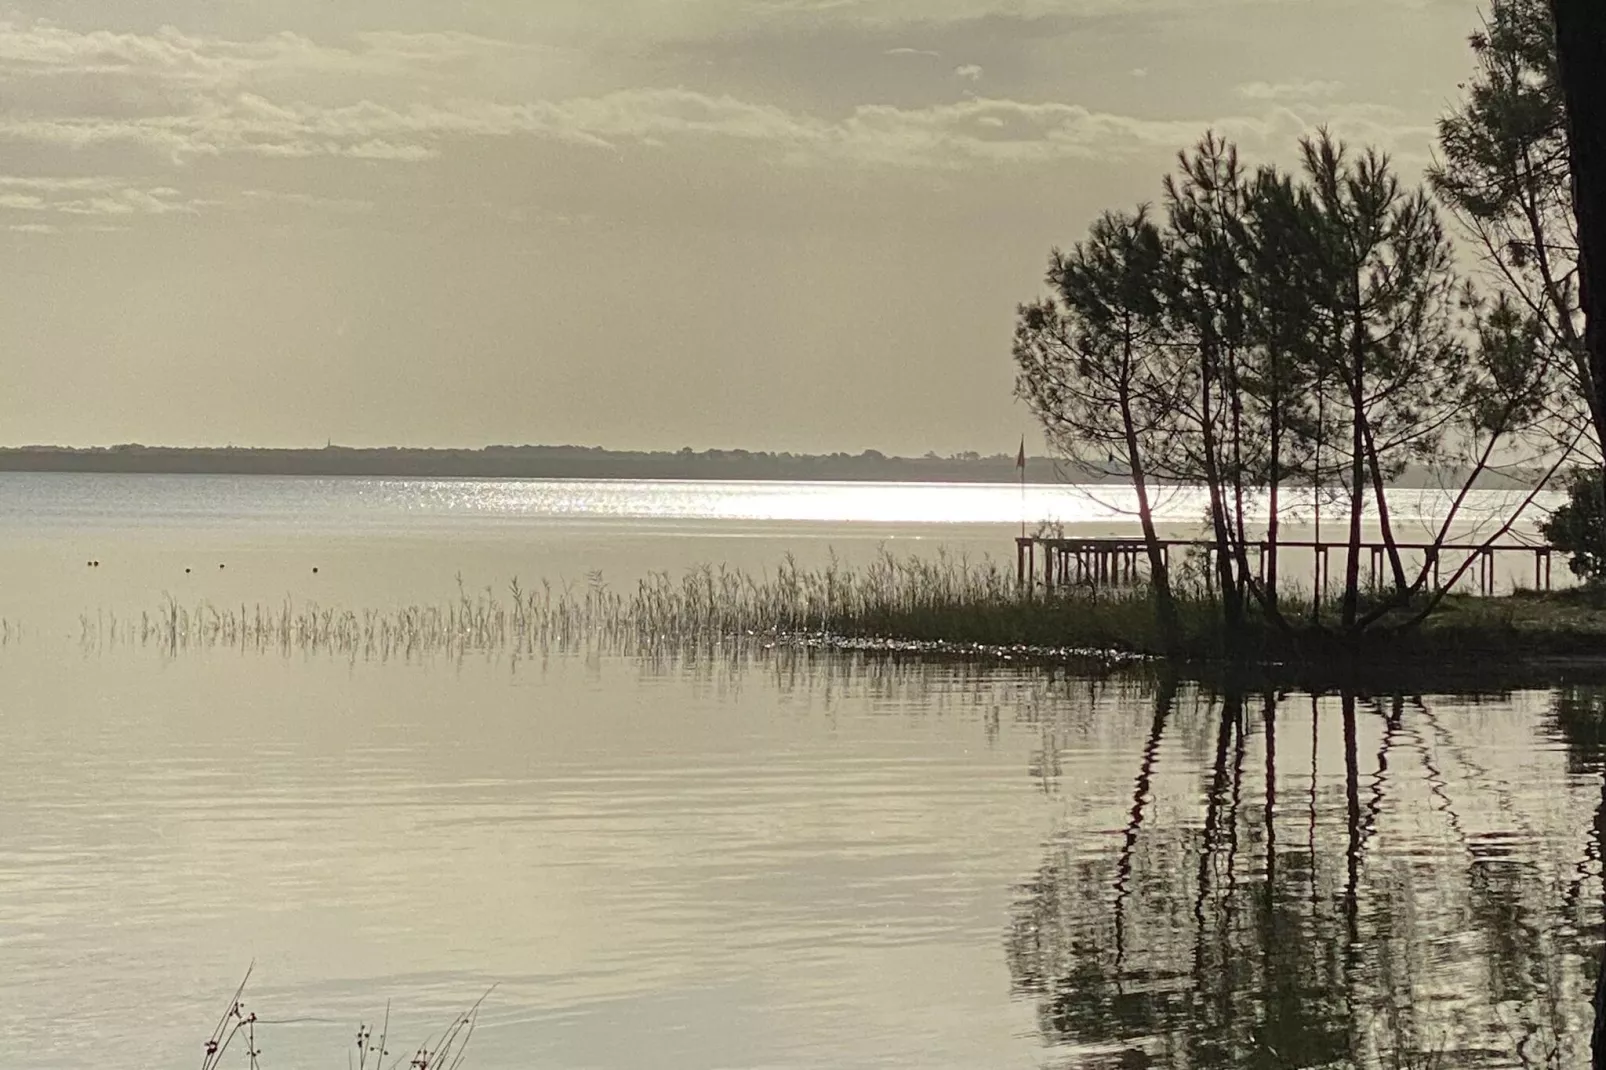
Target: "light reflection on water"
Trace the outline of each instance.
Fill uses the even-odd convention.
[[[138,1065],[185,1066],[247,959],[258,959],[255,1008],[265,1015],[328,1019],[274,1027],[265,1043],[268,1066],[327,1065],[357,1022],[394,996],[398,1020],[421,1034],[497,981],[469,1066],[1095,1066],[1394,1065],[1393,1048],[1444,1053],[1445,1065],[1579,1064],[1602,909],[1599,830],[1606,695],[1583,687],[1495,696],[1218,696],[1190,687],[1091,681],[1063,673],[780,651],[746,657],[630,659],[595,650],[520,661],[469,657],[454,665],[350,665],[334,659],[202,653],[167,661],[131,650],[56,662],[47,651],[7,655],[0,735],[10,774],[0,780],[0,1048],[37,1067],[78,1067],[127,1051]]]
[[[589,521],[737,521],[775,523],[998,525],[1054,521],[1072,526],[1134,523],[1135,497],[1119,486],[1032,485],[923,483],[511,480],[42,474],[0,474],[0,524],[35,530],[42,526],[287,526],[303,530],[415,530],[432,522],[493,524]],[[1442,515],[1453,495],[1442,490],[1398,490],[1390,493],[1395,522],[1410,528]],[[1173,489],[1156,495],[1157,516],[1164,523],[1197,526],[1207,500],[1197,489]],[[1470,518],[1510,512],[1525,496],[1513,491],[1476,491],[1465,506]],[[1284,490],[1285,521],[1303,525],[1313,520],[1311,504],[1299,491]],[[1555,495],[1545,495],[1541,504],[1554,504]],[[1328,520],[1338,515],[1329,503]]]

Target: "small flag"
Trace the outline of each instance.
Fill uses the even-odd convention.
[[[1016,467],[1024,471],[1026,464],[1026,457],[1024,445],[1024,436],[1022,436],[1020,447],[1016,460]]]

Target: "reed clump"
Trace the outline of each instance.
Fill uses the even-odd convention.
[[[130,644],[177,652],[213,648],[309,653],[322,652],[381,659],[543,649],[594,640],[620,649],[728,640],[898,640],[969,645],[1111,648],[1143,653],[1159,650],[1148,598],[1142,589],[1073,592],[1051,599],[1025,596],[1013,573],[991,560],[977,562],[951,554],[900,557],[884,552],[862,567],[852,569],[833,557],[819,568],[802,568],[790,556],[773,571],[756,574],[720,566],[697,567],[678,577],[654,572],[625,591],[615,590],[596,572],[578,584],[524,586],[516,577],[504,590],[465,588],[460,579],[457,597],[440,604],[410,604],[388,609],[341,607],[292,602],[222,605],[207,601],[186,604],[170,596],[154,609],[121,618],[103,611],[81,617],[82,641],[88,648]],[[1195,614],[1204,628],[1208,609],[1201,600]]]

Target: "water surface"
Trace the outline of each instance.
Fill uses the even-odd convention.
[[[405,1051],[494,984],[471,1050],[473,1067],[1397,1066],[1396,1052],[1439,1053],[1450,1066],[1577,1065],[1583,1057],[1602,914],[1603,693],[1580,687],[1481,695],[1224,695],[1155,680],[1096,681],[1058,670],[754,648],[627,655],[592,645],[368,662],[303,651],[161,650],[78,643],[78,614],[127,613],[168,590],[218,600],[286,597],[388,607],[521,572],[675,569],[726,551],[872,553],[882,544],[984,550],[1011,532],[1008,515],[970,522],[706,517],[492,516],[438,503],[482,498],[481,490],[401,491],[274,482],[61,477],[0,483],[0,592],[6,616],[42,622],[0,649],[0,754],[0,1063],[30,1067],[189,1066],[247,962],[257,961],[249,1005],[264,1017],[264,1066],[338,1066],[357,1022],[391,1013]],[[646,491],[495,488],[495,494],[661,494]],[[436,502],[416,526],[397,503],[411,494]],[[367,493],[380,495],[368,519],[339,520]]]

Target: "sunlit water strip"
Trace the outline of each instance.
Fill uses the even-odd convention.
[[[300,529],[349,528],[432,529],[444,524],[597,521],[742,521],[760,523],[799,523],[946,525],[1001,524],[1123,525],[1135,522],[1137,501],[1130,489],[1114,485],[803,482],[484,480],[41,474],[0,474],[0,525],[19,527],[289,525]],[[1398,524],[1419,525],[1443,516],[1454,496],[1449,491],[1396,489],[1390,505]],[[1156,517],[1165,524],[1198,525],[1208,501],[1201,488],[1169,488],[1155,495]],[[1482,490],[1469,495],[1464,511],[1471,522],[1509,513],[1523,500],[1523,492]],[[1291,525],[1314,522],[1318,506],[1308,492],[1285,488],[1279,514]],[[1262,520],[1270,513],[1265,495],[1251,500],[1251,513]],[[1330,524],[1340,512],[1331,500],[1320,506]],[[1555,495],[1545,495],[1539,505],[1554,505]]]

